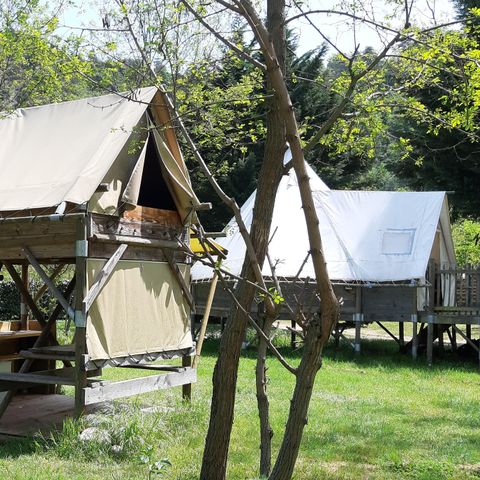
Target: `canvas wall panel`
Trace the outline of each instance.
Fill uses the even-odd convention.
[[[190,311],[180,286],[171,271],[167,263],[122,260],[118,264],[110,280],[90,309],[87,321],[87,348],[91,360],[102,360],[140,354],[164,352],[193,347],[190,329]],[[105,264],[105,260],[89,259],[87,265],[89,286],[93,283],[97,274]],[[179,268],[188,282],[190,273],[188,266],[180,264]]]

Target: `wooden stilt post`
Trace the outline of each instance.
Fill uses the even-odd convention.
[[[335,339],[334,346],[334,357],[336,357],[337,352],[338,352],[340,340],[340,328],[338,320],[337,322],[334,329],[334,341]]]
[[[401,348],[404,347],[405,343],[404,326],[404,322],[399,322],[399,343]]]
[[[466,326],[466,334],[467,338],[471,339],[472,338],[471,331],[471,326],[472,325],[468,324]],[[480,284],[479,287],[480,289]]]
[[[435,325],[435,326],[438,330],[438,342],[440,351],[444,352],[444,330],[442,329],[442,325],[438,324]]]
[[[290,341],[290,345],[292,350],[296,348],[296,333],[295,335],[296,323],[292,318],[291,323]]]
[[[456,352],[457,350],[457,333],[455,328],[452,328],[451,335],[451,347],[452,351]]]
[[[25,297],[22,293],[21,297],[20,310],[20,320],[22,330],[28,330],[28,317],[27,302]],[[28,264],[24,263],[26,264],[22,264],[22,282],[28,292],[29,287]]]
[[[182,385],[182,398],[187,401],[189,402],[191,401],[192,385],[191,383]],[[192,359],[191,357],[187,355],[182,357],[182,366],[185,367],[191,367],[192,363]]]
[[[478,353],[479,369],[480,367],[480,339],[479,337],[479,341],[477,345],[478,347]],[[478,321],[479,330],[480,332],[480,318]]]
[[[432,315],[428,315],[427,320],[427,362],[428,366],[432,366],[433,360],[433,342],[434,326],[433,322],[434,320],[434,316]]]
[[[83,300],[86,296],[87,290],[87,267],[88,247],[86,223],[86,217],[83,217],[78,220],[77,227],[77,236],[75,253],[76,255],[76,281],[75,304],[75,337],[74,341],[75,347],[75,415],[78,417],[84,413],[85,405],[85,394],[84,389],[87,384],[87,373],[85,367],[86,341],[86,326],[87,314]]]
[[[417,314],[413,314],[411,315],[412,327],[412,360],[416,360],[418,356],[418,318]]]
[[[362,287],[356,287],[356,313],[352,316],[355,323],[355,344],[354,342],[355,355],[359,356],[361,352],[361,327],[363,319],[362,306]]]

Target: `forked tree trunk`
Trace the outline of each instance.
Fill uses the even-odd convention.
[[[270,423],[270,412],[267,388],[268,382],[266,361],[267,355],[267,342],[259,336],[256,370],[256,392],[260,431],[260,458],[259,467],[260,475],[267,477],[271,472],[272,452],[272,438],[274,433]],[[280,68],[285,75],[285,61],[286,46],[284,25],[285,17],[285,1],[273,0],[267,0],[267,27],[270,35],[270,39],[276,54]],[[272,137],[279,146],[284,143],[285,127],[275,101],[270,101],[267,119],[267,135]],[[269,337],[273,323],[276,319],[276,312],[266,312],[262,327],[265,334]],[[270,91],[271,85],[267,75],[267,83]],[[272,145],[274,152],[277,148]]]
[[[205,444],[200,479],[205,480],[223,480],[226,476],[227,461],[231,431],[233,426],[235,395],[241,346],[244,338],[248,320],[245,314],[239,308],[234,308],[227,321],[220,343],[220,349],[213,376],[213,391],[209,426]],[[284,123],[274,101],[269,101],[267,116],[267,136],[263,163],[259,175],[251,232],[252,243],[257,254],[258,263],[263,266],[267,250],[276,192],[283,173],[283,158],[285,151],[285,132]],[[257,289],[244,281],[239,283],[239,287],[236,293],[246,311],[250,310]],[[255,277],[252,270],[250,261],[247,256],[242,269],[242,277],[255,283]],[[284,4],[275,0],[269,0],[269,5]]]
[[[292,151],[292,162],[298,181],[308,234],[311,256],[317,283],[317,288],[321,301],[321,315],[310,323],[307,330],[303,355],[297,374],[294,392],[290,407],[289,416],[280,451],[269,480],[289,480],[292,476],[307,418],[307,414],[315,378],[318,370],[321,366],[321,353],[339,316],[339,305],[330,282],[326,265],[319,228],[319,223],[307,172],[294,110],[282,71],[268,37],[268,33],[253,6],[249,0],[239,0],[239,4],[261,47],[267,68],[268,78],[275,91],[275,100],[286,126],[286,136]]]

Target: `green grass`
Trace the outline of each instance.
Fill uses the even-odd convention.
[[[298,480],[322,480],[322,479],[480,479],[480,375],[475,364],[464,363],[451,354],[444,354],[431,369],[426,366],[422,357],[415,364],[409,357],[397,354],[393,341],[363,341],[361,358],[355,361],[353,353],[344,345],[334,360],[331,350],[326,351],[324,366],[317,377],[310,412],[294,478]],[[157,474],[150,472],[150,478],[192,480],[197,479],[208,421],[211,378],[219,340],[206,340],[203,357],[199,367],[199,382],[194,387],[192,405],[182,403],[179,388],[137,397],[117,406],[114,413],[100,418],[101,427],[110,433],[113,443],[121,446],[121,453],[114,453],[109,446],[99,443],[86,444],[77,440],[85,421],[66,423],[63,432],[47,439],[36,438],[0,445],[0,479],[149,479],[149,470],[153,470],[156,461],[168,459],[171,465]],[[254,383],[255,350],[243,354],[237,388],[237,407],[230,452],[228,479],[254,479],[258,476],[258,427]],[[275,432],[274,447],[277,451],[286,419],[294,379],[272,358],[269,363],[271,414]],[[285,338],[276,338],[290,362],[299,363],[299,352],[291,352]],[[130,371],[109,369],[104,371],[108,379],[126,378]],[[142,412],[141,405],[157,405],[158,411],[151,413]]]

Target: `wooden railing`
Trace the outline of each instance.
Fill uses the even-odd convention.
[[[427,289],[428,303],[431,310],[437,309],[443,307],[456,307],[460,309],[480,309],[480,265],[468,265],[460,267],[455,265],[436,265],[431,262],[427,274],[427,280],[431,286]]]

